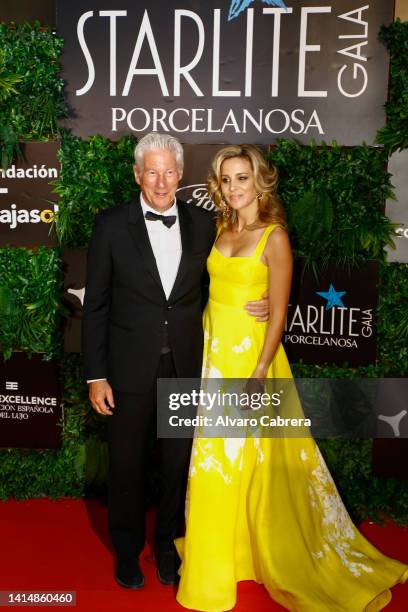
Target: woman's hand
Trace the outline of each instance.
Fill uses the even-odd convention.
[[[250,398],[256,394],[257,403],[259,400],[259,395],[264,393],[264,388],[266,377],[266,373],[261,367],[260,369],[256,368],[250,378],[247,381],[244,390],[245,394],[246,392]],[[250,404],[249,406],[242,407],[242,410],[247,410],[252,409]]]

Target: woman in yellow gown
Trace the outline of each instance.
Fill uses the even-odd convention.
[[[352,523],[318,448],[312,437],[294,438],[206,438],[196,435],[192,451],[186,505],[186,535],[175,543],[182,561],[177,601],[186,608],[211,612],[228,611],[235,606],[237,581],[254,580],[263,584],[275,601],[292,612],[371,612],[383,609],[392,597],[389,588],[408,577],[408,567],[382,554],[365,539]],[[209,185],[210,193],[221,211],[218,236],[209,257],[210,293],[204,316],[205,343],[202,378],[237,378],[248,379],[291,378],[291,371],[280,339],[283,330],[290,290],[292,262],[283,209],[276,194],[277,172],[269,169],[258,149],[250,145],[226,147],[217,154],[213,162]],[[245,311],[244,306],[248,301],[257,299],[268,288],[270,313],[268,323],[259,323]]]

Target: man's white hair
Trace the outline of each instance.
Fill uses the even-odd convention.
[[[175,155],[177,167],[182,172],[184,164],[183,148],[179,141],[174,137],[169,135],[156,132],[151,132],[140,139],[134,151],[135,162],[140,172],[143,170],[144,155],[146,151],[161,149],[168,150]]]

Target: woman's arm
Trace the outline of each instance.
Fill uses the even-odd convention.
[[[253,378],[265,378],[281,339],[285,323],[292,279],[293,260],[288,235],[283,228],[277,227],[269,235],[262,258],[268,267],[269,295],[269,320],[262,350],[256,367],[252,375]]]

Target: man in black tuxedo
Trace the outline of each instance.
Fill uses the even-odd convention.
[[[145,481],[149,434],[155,426],[156,400],[156,378],[196,378],[200,376],[203,350],[202,311],[206,280],[206,261],[215,238],[215,222],[207,212],[177,200],[175,194],[183,171],[183,151],[179,142],[171,136],[153,133],[141,139],[135,150],[135,178],[141,189],[140,197],[98,215],[88,254],[88,264],[83,323],[83,349],[90,401],[97,412],[109,416],[108,427],[110,469],[109,478],[109,530],[117,556],[116,579],[121,586],[137,589],[143,586],[144,578],[137,560],[145,544]],[[154,543],[160,581],[165,584],[176,584],[178,560],[172,541],[182,533],[185,488],[192,440],[182,439],[160,439],[160,480],[161,496],[158,504]],[[267,301],[248,304],[249,313],[261,318],[267,311]]]

